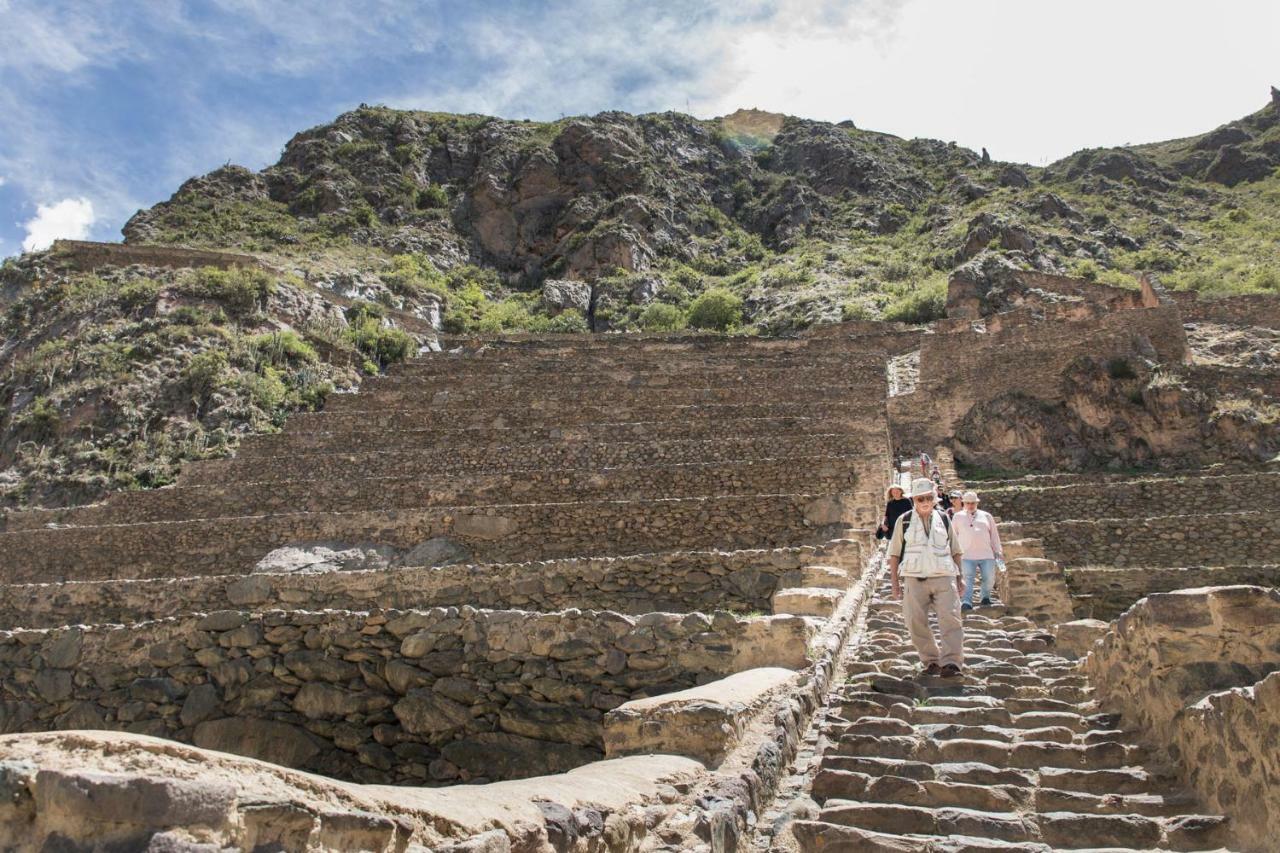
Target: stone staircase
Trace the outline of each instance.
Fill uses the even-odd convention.
[[[924,678],[885,580],[871,606],[861,644],[845,667],[846,680],[832,692],[820,726],[819,754],[808,792],[815,804],[775,838],[771,849],[811,851],[915,851],[1043,853],[1054,850],[1220,850],[1227,837],[1226,818],[1198,811],[1195,798],[1177,788],[1173,775],[1156,764],[1119,717],[1099,712],[1091,686],[1072,660],[1056,653],[1053,635],[1025,618],[1006,615],[997,608],[966,614],[966,669],[962,678]]]

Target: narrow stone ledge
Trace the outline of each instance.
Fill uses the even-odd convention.
[[[797,673],[788,669],[772,667],[747,670],[717,681],[674,693],[627,702],[607,714],[603,725],[606,757],[641,754],[666,753],[683,754],[715,767],[736,744],[750,722],[780,690],[793,684]]]
[[[402,850],[469,851],[549,850],[568,839],[595,849],[634,851],[650,831],[676,812],[681,790],[687,790],[706,772],[698,761],[674,755],[634,756],[592,763],[558,775],[437,790],[345,783],[226,754],[136,734],[80,731],[0,737],[0,777],[7,799],[0,807],[0,849],[21,851],[57,848],[97,849],[100,844],[122,849],[153,849]]]
[[[839,604],[842,594],[839,589],[803,588],[791,588],[775,591],[772,600],[772,609],[775,614],[785,614],[828,618],[832,615]]]

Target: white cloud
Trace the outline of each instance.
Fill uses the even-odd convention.
[[[2,187],[7,183],[7,179],[2,175],[0,175],[0,187]]]
[[[86,198],[67,198],[50,205],[38,205],[35,217],[22,224],[27,233],[23,243],[23,251],[37,251],[47,248],[57,238],[82,239],[88,235],[89,228],[96,222],[92,202]]]

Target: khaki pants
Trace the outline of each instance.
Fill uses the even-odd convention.
[[[924,666],[932,664],[963,666],[963,631],[958,590],[955,576],[939,576],[927,578],[903,577],[904,589],[902,607],[903,616],[913,644]],[[940,628],[942,649],[940,653],[929,623],[928,614],[930,606],[936,611]]]

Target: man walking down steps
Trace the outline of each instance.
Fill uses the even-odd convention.
[[[954,677],[960,675],[963,662],[963,632],[960,605],[963,583],[960,570],[961,548],[950,519],[944,512],[935,508],[934,484],[927,478],[913,480],[911,492],[913,509],[897,518],[888,549],[888,558],[894,600],[901,600],[904,620],[912,642],[919,655],[924,675]],[[937,614],[941,638],[941,653],[930,626],[928,613],[931,607]]]

